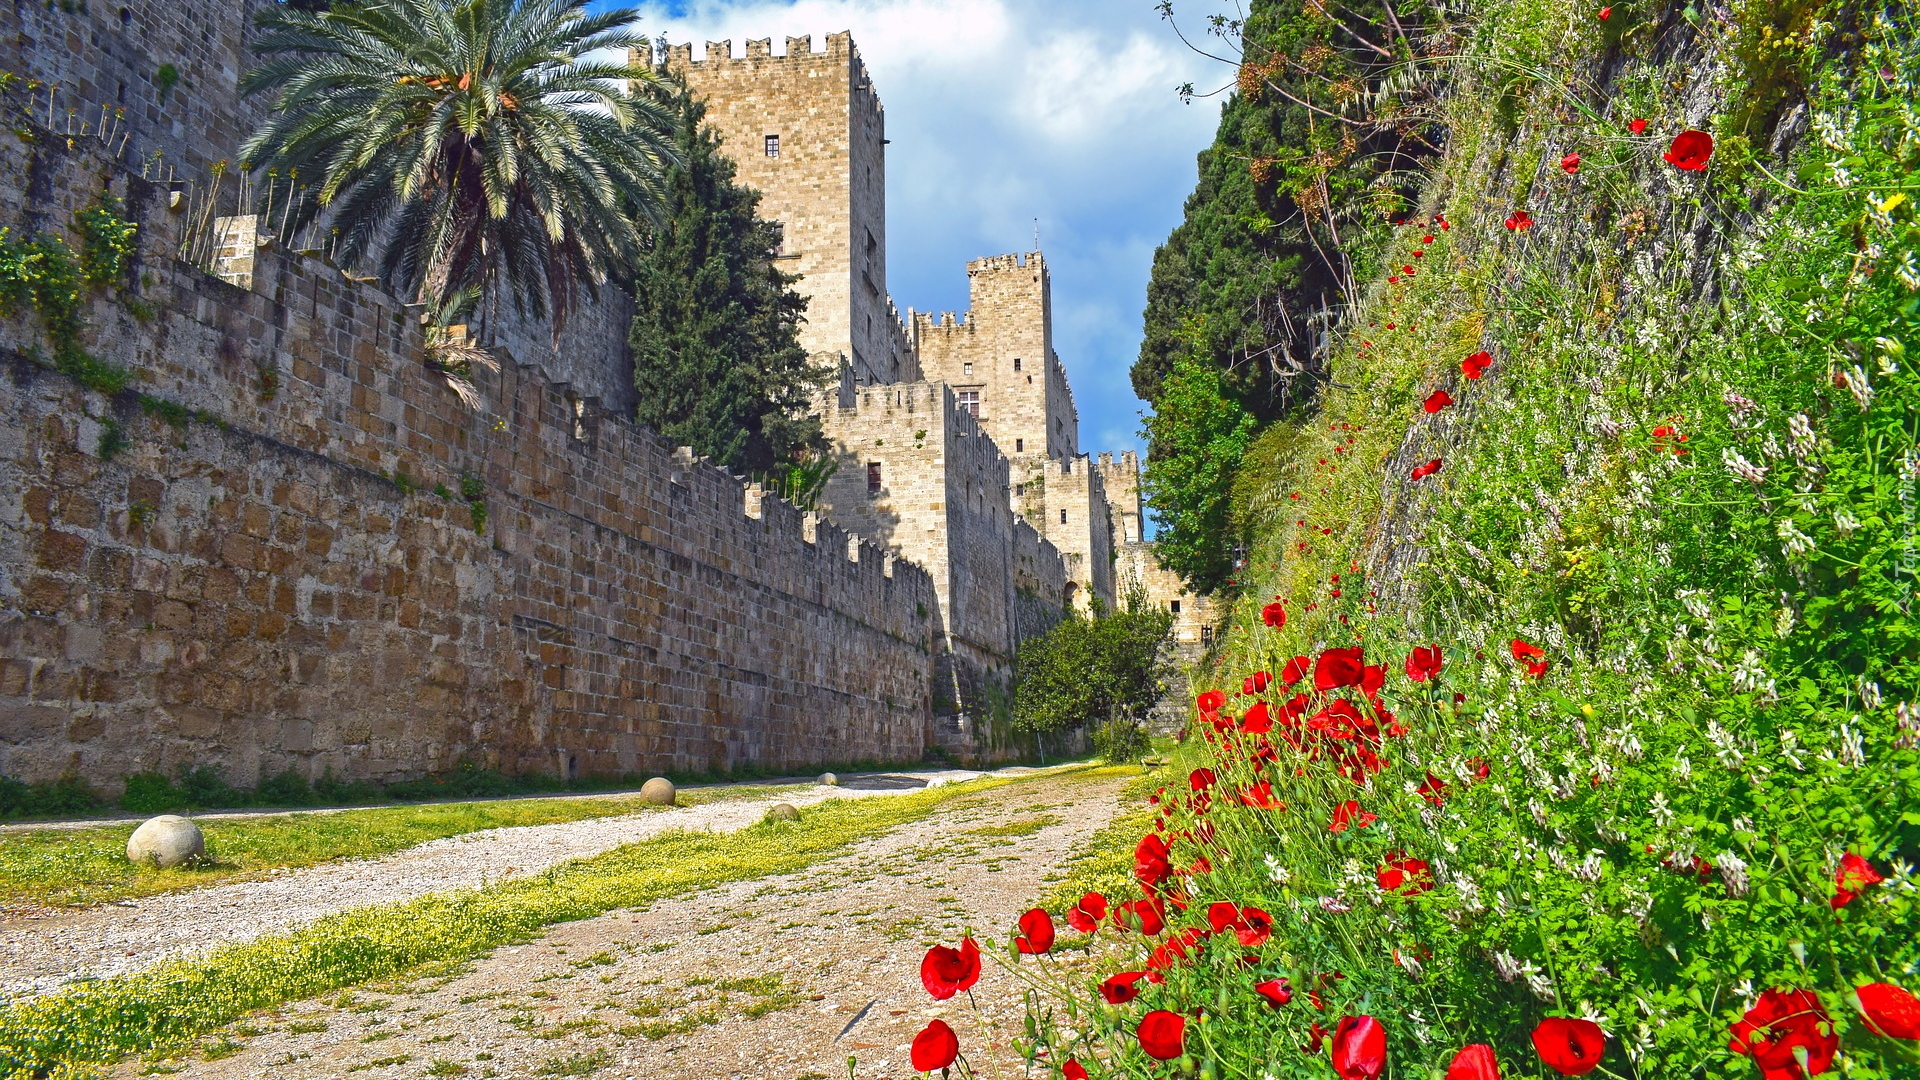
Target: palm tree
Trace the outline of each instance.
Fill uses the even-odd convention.
[[[665,166],[670,162],[674,116],[649,89],[655,72],[625,59],[648,46],[630,9],[589,16],[584,0],[344,0],[321,12],[279,5],[258,17],[255,50],[265,59],[240,83],[245,93],[276,93],[274,114],[241,149],[248,167],[304,182],[292,216],[295,229],[318,223],[337,234],[336,254],[345,264],[366,267],[401,297],[437,308],[471,289],[492,296],[504,284],[519,308],[560,323],[585,293],[626,270],[644,246],[639,222],[655,215]]]

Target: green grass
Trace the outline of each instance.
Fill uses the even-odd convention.
[[[260,1009],[398,975],[424,964],[474,958],[505,944],[530,940],[546,927],[733,882],[800,870],[855,843],[928,816],[947,801],[1004,785],[1009,781],[987,780],[870,800],[842,800],[807,809],[798,823],[764,822],[732,834],[674,832],[518,881],[332,915],[292,934],[228,947],[194,962],[163,965],[138,974],[78,985],[0,1009],[0,1076],[18,1080],[114,1062],[128,1055],[180,1045]]]
[[[336,860],[382,856],[432,840],[495,828],[562,823],[662,809],[633,796],[579,799],[516,799],[390,807],[203,823],[210,859],[205,865],[164,870],[129,863],[124,855],[133,824],[76,829],[31,830],[0,834],[0,906],[25,903],[55,906],[92,904],[262,876],[276,868],[302,868]],[[682,792],[680,805],[766,796],[783,788],[755,786]]]
[[[969,830],[966,835],[990,837],[1020,837],[1033,835],[1048,827],[1060,823],[1063,819],[1053,814],[1042,814],[1036,817],[1016,820],[998,825],[987,826]]]

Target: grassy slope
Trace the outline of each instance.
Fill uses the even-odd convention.
[[[1008,783],[991,779],[879,799],[839,800],[804,810],[798,823],[763,823],[734,834],[674,833],[557,868],[536,878],[334,915],[292,934],[224,948],[199,961],[166,965],[143,973],[86,984],[0,1009],[0,1075],[13,1080],[115,1061],[128,1054],[178,1045],[260,1008],[393,976],[430,964],[471,959],[507,943],[526,939],[551,924],[582,919],[732,882],[798,871],[851,845],[934,813],[945,803]]]
[[[0,906],[26,904],[55,906],[93,904],[263,876],[272,869],[309,867],[334,860],[379,857],[432,840],[496,828],[552,824],[661,810],[635,796],[600,798],[508,800],[393,807],[203,823],[210,858],[204,865],[163,870],[130,864],[124,854],[133,825],[23,831],[0,834]],[[753,786],[682,792],[680,805],[764,797],[782,788]]]

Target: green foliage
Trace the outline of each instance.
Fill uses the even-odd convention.
[[[1454,225],[1399,240],[1393,263],[1426,252],[1420,276],[1375,288],[1315,415],[1267,432],[1242,462],[1239,519],[1253,531],[1249,589],[1222,649],[1219,724],[1196,723],[1179,771],[1206,766],[1217,783],[1203,800],[1184,779],[1164,802],[1177,888],[1271,912],[1272,938],[1251,948],[1169,904],[1172,929],[1208,931],[1136,1005],[1108,1011],[1078,994],[1079,1023],[1031,1013],[1037,1041],[1107,1077],[1148,1071],[1131,1031],[1144,1009],[1205,1010],[1188,1030],[1186,1070],[1220,1076],[1326,1078],[1327,1051],[1305,1052],[1315,1026],[1366,1013],[1386,1026],[1390,1076],[1439,1076],[1463,1044],[1490,1043],[1505,1075],[1548,1075],[1530,1041],[1543,1017],[1590,1016],[1609,1036],[1599,1075],[1747,1080],[1761,1071],[1728,1046],[1732,1028],[1769,988],[1814,993],[1841,1054],[1831,1074],[1888,1080],[1920,1070],[1916,1046],[1868,1031],[1852,993],[1872,981],[1920,989],[1920,626],[1920,494],[1920,228],[1912,204],[1920,131],[1912,106],[1920,60],[1912,13],[1879,11],[1810,44],[1810,137],[1783,163],[1760,137],[1730,148],[1739,175],[1684,176],[1659,160],[1667,139],[1622,140],[1623,120],[1566,107],[1532,71],[1561,79],[1623,36],[1649,46],[1626,4],[1606,29],[1574,5],[1489,2],[1474,8],[1449,114],[1448,152],[1429,197]],[[1685,60],[1635,59],[1609,74],[1619,101],[1593,107],[1679,129],[1689,68],[1711,69],[1790,5],[1753,5]],[[1360,647],[1382,670],[1379,695],[1273,684],[1257,696],[1273,730],[1243,731],[1257,702],[1242,679],[1332,646]],[[1862,857],[1886,880],[1839,896],[1841,858]],[[1426,683],[1402,674],[1412,647],[1438,647],[1446,667]],[[1288,978],[1293,1004],[1267,1008],[1252,984]],[[1537,226],[1529,234],[1502,228],[1522,189]],[[1457,364],[1483,347],[1495,357],[1484,380],[1462,379]],[[1716,84],[1732,111],[1749,109],[1763,87]],[[1153,943],[1127,939],[1111,968],[1138,968]],[[1287,625],[1270,630],[1258,614],[1268,596],[1285,597]],[[1543,649],[1546,667],[1532,672],[1514,655],[1514,639]],[[1578,177],[1551,168],[1569,147],[1589,155]],[[1431,417],[1419,404],[1439,388],[1457,401]],[[1332,828],[1345,803],[1377,819]],[[1437,458],[1444,471],[1415,482],[1410,467]],[[1394,888],[1393,864],[1431,888]],[[1486,161],[1546,162],[1533,176]]]
[[[273,114],[241,149],[247,167],[315,181],[295,194],[291,222],[301,228],[323,216],[340,237],[337,258],[370,269],[402,297],[437,303],[472,288],[492,298],[503,288],[521,308],[562,318],[603,282],[626,275],[643,249],[638,221],[656,210],[671,121],[650,93],[626,93],[627,86],[652,82],[652,69],[625,61],[630,50],[651,48],[628,9],[588,15],[584,1],[548,4],[511,0],[397,0],[387,5],[343,4],[323,11],[278,5],[259,14],[253,50],[264,62],[241,79],[242,92],[274,94]]]
[[[1144,722],[1135,716],[1118,716],[1098,725],[1091,735],[1092,748],[1097,756],[1108,763],[1119,764],[1137,761],[1151,748],[1151,737]]]
[[[1162,697],[1170,670],[1163,653],[1173,625],[1170,613],[1147,602],[1143,592],[1136,591],[1119,610],[1107,611],[1097,604],[1090,618],[1074,612],[1042,637],[1024,643],[1016,661],[1013,725],[1016,731],[1046,733],[1071,730],[1093,723],[1135,722]]]
[[[119,199],[104,194],[95,204],[76,213],[75,230],[81,240],[80,261],[88,286],[104,288],[122,281],[130,271],[132,261],[137,253],[137,225],[120,214]]]
[[[66,241],[54,235],[29,240],[15,240],[8,229],[0,228],[0,316],[18,318],[30,310],[40,316],[52,347],[55,368],[89,388],[111,396],[125,388],[131,373],[100,361],[87,352],[80,342],[86,323],[83,311],[88,287],[104,286],[123,277],[137,248],[135,225],[118,216],[116,204],[104,195],[101,201],[76,216],[75,226],[83,241],[82,254],[76,258]]]
[[[84,813],[94,809],[99,805],[99,798],[83,780],[70,777],[51,782],[29,784],[0,775],[0,818],[35,817]]]
[[[652,229],[633,278],[636,314],[631,333],[639,422],[731,469],[770,476],[775,486],[808,495],[808,483],[825,480],[819,457],[804,457],[821,446],[820,422],[812,413],[812,398],[833,374],[811,363],[797,336],[807,302],[792,288],[799,278],[781,271],[772,260],[782,243],[779,224],[756,217],[759,194],[734,182],[735,166],[720,152],[717,138],[703,123],[706,107],[683,86],[672,88],[677,163],[668,170],[660,222]]]
[[[179,1046],[251,1011],[407,972],[426,963],[471,959],[508,943],[524,941],[550,926],[738,881],[798,871],[857,842],[933,813],[943,802],[1003,783],[984,781],[873,800],[835,800],[807,812],[798,823],[764,823],[730,834],[676,832],[556,868],[537,877],[328,916],[292,934],[227,947],[190,962],[166,964],[141,974],[87,982],[19,1002],[0,1004],[0,1076],[25,1079],[67,1069],[106,1065],[131,1054]]]
[[[1162,387],[1153,414],[1146,419],[1144,434],[1153,447],[1143,470],[1142,489],[1160,529],[1154,545],[1161,564],[1181,576],[1198,592],[1212,592],[1224,586],[1234,572],[1233,479],[1255,431],[1256,419],[1228,397],[1218,371],[1193,358],[1179,358]]]

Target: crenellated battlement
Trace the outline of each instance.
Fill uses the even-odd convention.
[[[970,262],[967,267],[969,277],[997,274],[1028,273],[1043,277],[1048,273],[1043,253],[1036,251],[1029,253],[1012,253],[986,257]]]
[[[785,54],[773,53],[773,38],[751,39],[745,42],[745,56],[734,56],[731,39],[706,42],[704,56],[698,60],[693,57],[693,43],[668,46],[668,63],[673,66],[719,66],[788,61],[801,62],[814,59],[858,59],[860,55],[849,30],[826,35],[824,50],[815,51],[813,35],[785,38]]]

